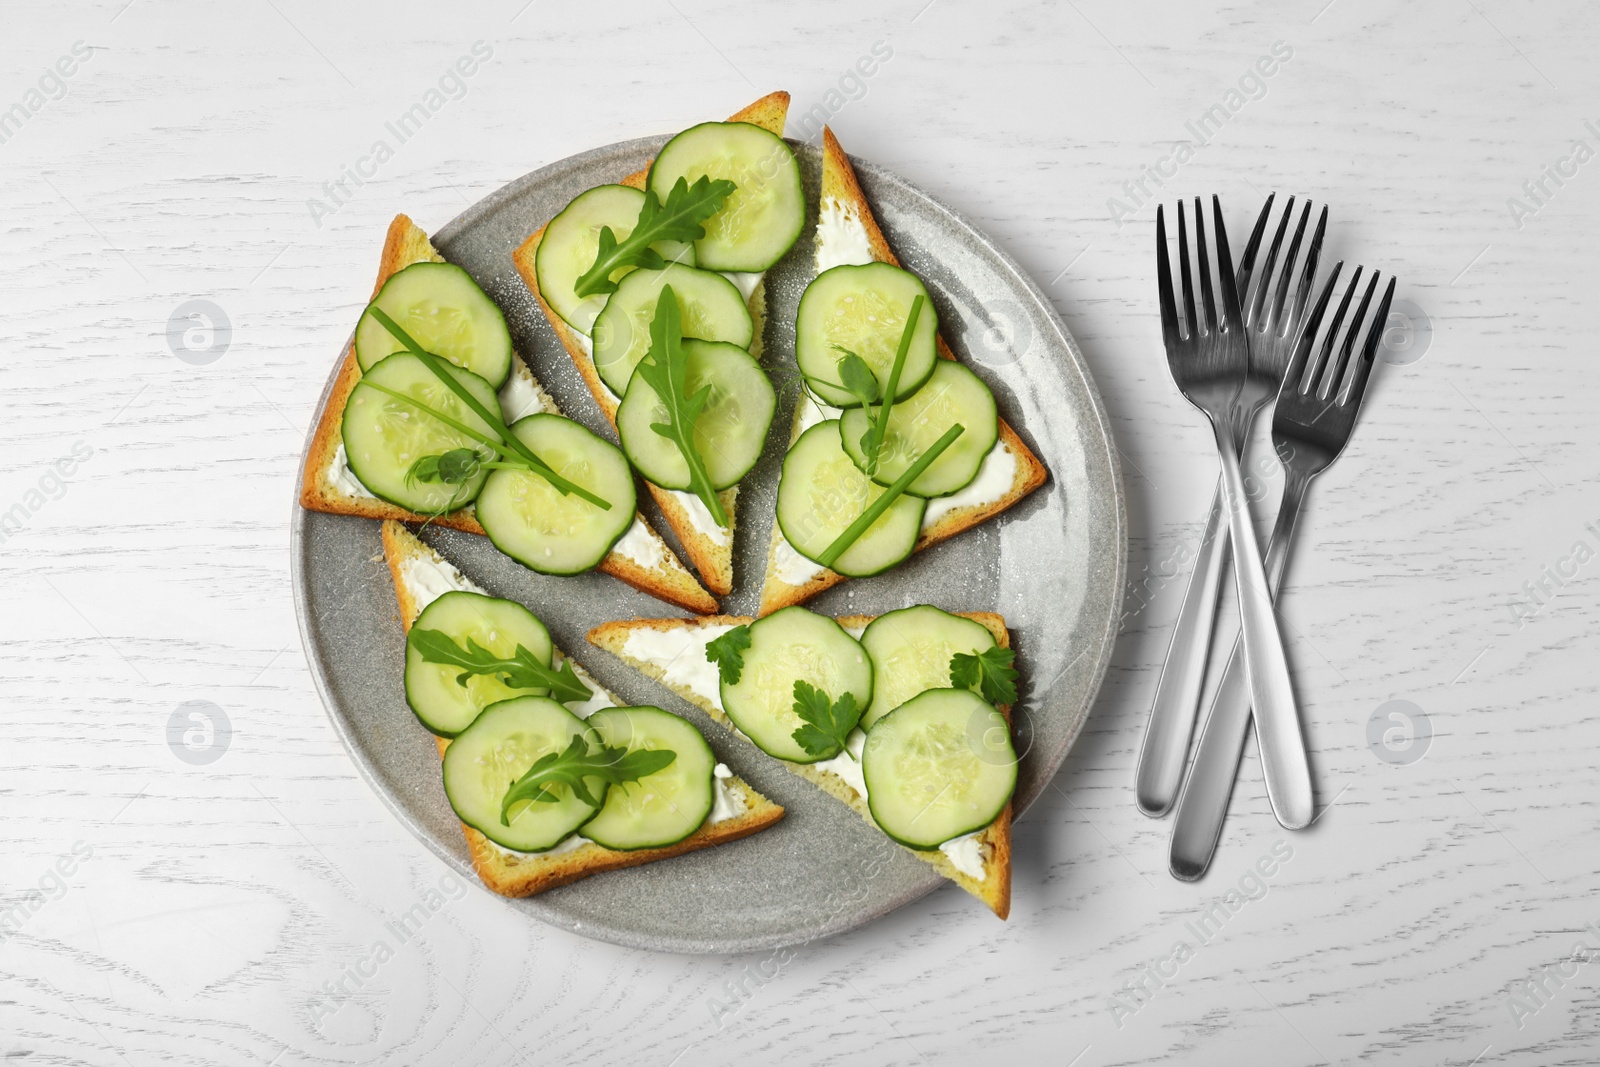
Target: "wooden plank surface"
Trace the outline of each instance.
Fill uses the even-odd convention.
[[[596,1063],[1067,1064],[1586,1063],[1595,1055],[1597,974],[1573,946],[1597,946],[1596,574],[1600,549],[1594,322],[1600,131],[1592,6],[1514,2],[979,5],[671,2],[592,4],[42,3],[8,4],[0,67],[0,162],[3,237],[0,510],[11,518],[0,559],[0,899],[26,909],[0,944],[0,1053],[9,1063]],[[287,569],[293,479],[312,406],[370,285],[375,240],[397,209],[433,230],[507,180],[591,146],[676,128],[780,86],[793,91],[795,121],[820,106],[848,147],[939,195],[995,236],[1049,293],[1092,363],[1122,451],[1133,536],[1125,633],[1088,729],[1045,798],[1017,825],[1014,912],[1005,925],[950,888],[854,934],[769,957],[695,960],[624,950],[530,924],[475,889],[452,883],[355,775],[314,692],[298,641]],[[1168,827],[1133,808],[1133,763],[1182,588],[1181,558],[1199,535],[1215,473],[1208,432],[1167,378],[1154,303],[1153,204],[1154,196],[1223,195],[1238,244],[1269,189],[1332,205],[1327,256],[1394,272],[1427,333],[1420,360],[1381,367],[1355,443],[1314,489],[1282,601],[1325,815],[1301,835],[1275,827],[1251,755],[1212,876],[1188,886],[1165,874]],[[1391,699],[1421,707],[1434,734],[1421,759],[1384,762],[1368,744],[1368,720]],[[214,763],[184,763],[167,740],[199,701],[224,713],[232,731]],[[1145,176],[1214,104],[1228,117],[1158,190]],[[232,332],[169,341],[169,319],[197,299],[222,309]],[[439,105],[403,143],[387,127],[432,91]],[[438,905],[403,944],[388,925],[420,901]]]

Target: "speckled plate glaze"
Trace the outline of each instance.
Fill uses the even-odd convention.
[[[929,285],[947,342],[994,388],[1002,413],[1050,467],[1051,481],[1016,508],[877,577],[844,583],[808,605],[824,614],[877,613],[915,603],[1004,612],[1018,649],[1023,697],[1014,715],[1021,761],[1015,808],[1022,814],[1043,790],[1079,734],[1104,674],[1116,631],[1126,553],[1126,515],[1116,458],[1104,409],[1076,344],[1037,286],[982,233],[934,198],[880,168],[857,160],[857,173],[896,252]],[[687,953],[735,953],[799,944],[862,926],[948,883],[842,806],[668,692],[587,644],[585,632],[605,620],[676,614],[672,608],[601,574],[559,578],[536,575],[498,553],[485,538],[428,528],[424,538],[488,591],[529,605],[557,639],[626,703],[662,705],[698,723],[723,761],[788,811],[776,827],[742,841],[576,883],[508,906],[564,929],[626,946]],[[449,865],[476,884],[460,828],[443,794],[435,745],[407,709],[402,692],[403,636],[375,522],[304,511],[296,506],[292,522],[295,597],[308,661],[330,717],[356,765],[404,825]],[[518,349],[569,414],[609,436],[604,420],[512,264],[511,251],[578,193],[641,168],[666,139],[653,137],[595,149],[528,174],[473,206],[435,235],[442,254],[469,270],[505,310]],[[736,587],[724,610],[748,614],[757,601],[793,394],[793,319],[800,294],[812,275],[813,220],[790,254],[769,273],[765,360],[787,392],[764,460],[743,484],[739,500]],[[814,217],[820,166],[818,150],[796,143]],[[1023,885],[1013,907],[1024,915],[1034,905]],[[971,922],[996,922],[974,900]]]

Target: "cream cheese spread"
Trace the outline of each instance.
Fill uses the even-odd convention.
[[[708,624],[697,626],[676,626],[662,630],[641,627],[631,631],[623,647],[623,655],[635,660],[652,664],[661,669],[663,683],[691,691],[720,710],[720,678],[717,665],[708,661],[705,654],[706,646],[713,640],[734,627],[726,624]]]
[[[957,492],[947,496],[929,499],[925,509],[921,529],[927,530],[950,512],[959,508],[997,503],[1008,493],[1014,484],[1017,470],[1017,457],[1006,445],[1004,441],[998,441],[985,458],[972,482]]]
[[[940,849],[958,871],[980,882],[985,879],[986,846],[979,841],[980,831],[954,838],[939,845]]]
[[[817,228],[815,262],[818,273],[839,265],[862,265],[874,262],[868,233],[853,204],[848,204],[834,197],[825,197],[820,204]]]
[[[666,553],[665,546],[645,525],[642,519],[636,516],[632,524],[624,535],[613,547],[612,551],[623,556],[647,570],[661,570],[666,561]]]
[[[718,524],[704,503],[697,495],[691,492],[671,490],[670,494],[679,502],[686,512],[693,527],[701,534],[718,546],[723,546],[729,543],[730,530]]]

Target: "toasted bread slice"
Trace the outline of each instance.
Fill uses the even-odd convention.
[[[370,495],[349,471],[343,460],[342,420],[347,400],[362,375],[352,341],[346,347],[340,371],[307,453],[302,481],[301,505],[310,510],[384,520],[425,521],[480,535],[485,534],[470,506],[430,520]],[[644,547],[635,556],[614,549],[597,568],[646,593],[698,613],[717,611],[717,601],[698,583],[641,515],[635,518],[637,538],[632,539]],[[394,273],[417,262],[444,262],[426,234],[405,215],[397,215],[388,230],[373,297]],[[560,412],[555,402],[532,375],[521,355],[513,354],[511,376],[502,394],[516,383],[529,410]]]
[[[696,686],[684,678],[682,671],[675,677],[657,657],[645,658],[629,651],[629,638],[640,631],[683,635],[681,656],[704,657],[704,642],[729,627],[750,623],[752,618],[738,616],[715,616],[693,619],[641,619],[610,622],[589,631],[589,642],[607,651],[735,730],[722,708],[715,686],[716,670],[708,671],[709,685]],[[907,850],[989,906],[1002,920],[1009,916],[1011,881],[1011,806],[1009,802],[998,817],[976,836],[984,876],[978,879],[957,868],[945,851]],[[861,817],[876,826],[864,797],[842,777],[818,766],[779,760],[785,767],[856,811]],[[990,629],[1000,647],[1010,648],[1010,638],[1003,617],[992,612],[957,613]],[[837,618],[840,625],[859,633],[875,616],[855,615]],[[1010,722],[1009,705],[999,709]]]
[[[1000,418],[996,453],[1009,453],[1012,474],[1009,487],[995,497],[949,508],[922,529],[914,550],[921,550],[962,532],[1010,508],[1047,480],[1048,470],[1006,422]],[[835,208],[851,219],[858,220],[865,234],[871,260],[899,266],[899,261],[890,248],[859,185],[852,166],[830,129],[824,126],[821,190],[821,209]],[[803,602],[846,579],[842,574],[812,564],[787,544],[778,525],[774,522],[759,607],[760,615]],[[802,391],[791,434],[791,445],[821,409],[808,394]],[[936,342],[940,358],[956,358],[941,335]]]
[[[737,486],[723,491],[718,497],[731,523],[725,528],[716,527],[708,509],[691,493],[664,489],[646,481],[647,486],[706,587],[719,597],[732,591]],[[620,400],[600,378],[585,342],[547,303],[537,283],[536,254],[547,227],[542,227],[513,252],[513,260],[528,289],[533,294],[597,402],[613,426]],[[729,121],[750,123],[782,136],[790,97],[787,92],[776,92],[763,97],[730,117]],[[757,284],[746,301],[755,327],[750,353],[760,359],[766,314],[765,279]],[[644,189],[649,165],[643,169],[618,180],[618,184]]]
[[[785,812],[736,776],[722,780],[737,815],[715,822],[708,821],[687,839],[665,848],[615,852],[592,842],[555,855],[521,854],[501,848],[470,827],[462,826],[476,872],[487,887],[507,897],[525,897],[599,873],[667,858],[741,838],[773,825]],[[407,576],[407,564],[415,560],[443,568],[451,583],[459,588],[482,592],[398,521],[385,520],[382,529],[385,556],[394,584],[401,622],[407,633],[427,601]],[[618,703],[574,660],[574,671],[597,696],[580,714]],[[441,758],[450,742],[436,737]]]

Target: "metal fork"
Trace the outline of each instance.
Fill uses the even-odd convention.
[[[1179,251],[1187,333],[1181,332],[1165,237],[1164,210],[1158,208],[1158,282],[1164,338],[1171,373],[1184,396],[1210,419],[1215,435],[1230,526],[1247,677],[1256,718],[1268,795],[1279,821],[1289,828],[1301,828],[1311,821],[1313,800],[1309,769],[1286,658],[1271,601],[1259,547],[1251,520],[1239,465],[1240,444],[1234,414],[1248,373],[1249,351],[1219,199],[1213,195],[1213,215],[1222,303],[1221,320],[1214,298],[1203,215],[1198,197],[1195,201],[1197,258],[1204,312],[1203,324],[1197,320],[1183,208],[1179,205]]]
[[[1266,561],[1267,578],[1275,592],[1281,582],[1293,533],[1310,481],[1338,457],[1353,430],[1396,285],[1392,276],[1375,313],[1367,321],[1366,335],[1353,367],[1347,364],[1379,280],[1374,272],[1334,359],[1329,359],[1363,270],[1358,267],[1315,356],[1310,356],[1342,265],[1335,267],[1295,344],[1294,356],[1278,397],[1273,424],[1273,441],[1285,473],[1282,497]],[[1209,714],[1178,807],[1171,845],[1170,868],[1175,878],[1197,880],[1211,863],[1225,818],[1251,718],[1251,701],[1236,642]]]
[[[1140,809],[1154,818],[1166,814],[1177,798],[1198,713],[1216,617],[1219,590],[1228,555],[1227,513],[1220,480],[1163,666],[1141,750],[1136,779],[1136,796]],[[1250,346],[1245,379],[1231,413],[1235,435],[1242,448],[1258,413],[1279,390],[1311,291],[1327,219],[1324,206],[1297,277],[1295,267],[1311,211],[1310,202],[1305,204],[1278,276],[1274,277],[1285,235],[1294,212],[1295,198],[1289,197],[1258,276],[1254,267],[1276,194],[1268,196],[1241,258],[1236,281],[1237,292],[1248,295],[1242,313]],[[1291,282],[1295,283],[1293,302],[1285,313]]]

